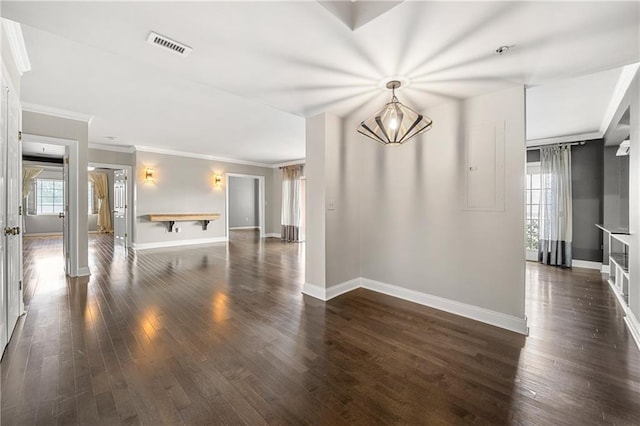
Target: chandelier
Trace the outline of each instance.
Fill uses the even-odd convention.
[[[393,80],[387,83],[386,87],[392,90],[392,97],[390,102],[386,104],[384,108],[379,111],[372,117],[361,122],[357,131],[362,134],[378,142],[388,146],[396,146],[404,143],[421,133],[429,130],[432,126],[432,120],[429,118],[400,103],[395,94],[395,90],[401,86],[401,81]]]

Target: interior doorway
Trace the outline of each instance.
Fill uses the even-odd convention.
[[[230,231],[237,230],[257,230],[259,238],[263,238],[265,231],[265,222],[264,193],[265,187],[264,176],[259,176],[242,174],[226,173],[226,234],[228,239],[230,235]]]
[[[23,217],[24,235],[40,234],[39,237],[54,233],[62,237],[62,243],[64,260],[63,264],[65,274],[73,277],[89,275],[88,267],[79,268],[79,251],[80,239],[87,237],[79,234],[79,210],[77,189],[78,185],[78,141],[72,140],[35,135],[23,134],[22,152],[23,160],[35,162],[35,169],[40,168],[41,182],[38,189],[38,175],[27,177],[23,168],[23,196],[22,209],[26,213]],[[42,223],[37,224],[29,219],[29,210],[37,212],[33,216],[42,216]],[[46,168],[50,174],[48,178],[43,174]]]
[[[131,246],[131,211],[132,201],[131,178],[131,166],[105,163],[89,162],[89,195],[93,198],[93,202],[89,201],[89,233],[105,234],[104,236],[113,238],[114,247],[122,247],[126,249]]]

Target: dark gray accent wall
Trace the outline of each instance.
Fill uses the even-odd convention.
[[[604,147],[603,164],[603,174],[604,178],[603,193],[604,202],[603,211],[603,223],[610,228],[629,228],[629,156],[624,156],[620,157],[616,156],[618,146]],[[604,253],[608,253],[608,239],[603,240],[604,249]],[[607,265],[609,262],[608,256],[603,256],[603,264]]]
[[[229,179],[229,225],[230,228],[238,227],[259,226],[259,213],[258,211],[259,201],[257,200],[259,193],[258,187],[259,183],[258,179],[252,178],[231,176]]]
[[[594,225],[603,222],[603,187],[604,183],[603,162],[603,154],[604,144],[602,140],[588,141],[585,145],[578,145],[572,146],[571,157],[573,220],[573,234],[572,251],[574,259],[579,260],[602,262],[602,233]],[[540,161],[540,150],[528,150],[527,155],[527,162],[535,162]]]
[[[584,145],[571,146],[571,161],[573,205],[573,237],[572,250],[574,259],[599,262],[602,260],[602,232],[594,226],[603,221],[603,154],[604,144],[602,140],[590,141]]]

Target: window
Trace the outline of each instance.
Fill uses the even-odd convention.
[[[54,179],[36,179],[35,197],[36,207],[36,214],[38,215],[57,214],[64,211],[64,183],[62,180]]]
[[[33,181],[31,190],[27,199],[27,206],[26,210],[28,215],[44,215],[57,214],[64,211],[64,183],[62,179],[44,178],[40,178]],[[94,183],[90,181],[88,183],[88,214],[97,214],[99,202],[95,194]]]
[[[540,206],[541,186],[540,162],[534,163],[527,163],[526,187],[525,194],[525,244],[527,250],[538,251],[538,245],[539,217]]]

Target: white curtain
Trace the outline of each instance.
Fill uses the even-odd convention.
[[[43,170],[42,168],[34,167],[23,167],[23,177],[22,186],[23,198],[27,198],[31,192],[33,181]]]
[[[558,266],[571,267],[572,255],[572,197],[571,174],[571,152],[569,146],[554,146],[541,148],[541,190],[538,259],[541,263]]]
[[[283,175],[282,188],[282,204],[281,223],[282,227],[281,238],[286,241],[295,242],[300,241],[301,213],[301,185],[302,165],[287,166],[282,168]]]
[[[95,194],[99,201],[98,217],[97,221],[98,229],[102,232],[109,232],[112,230],[111,223],[111,215],[108,197],[108,181],[106,173],[97,173],[93,172],[89,174],[89,178],[94,184],[94,188]]]

